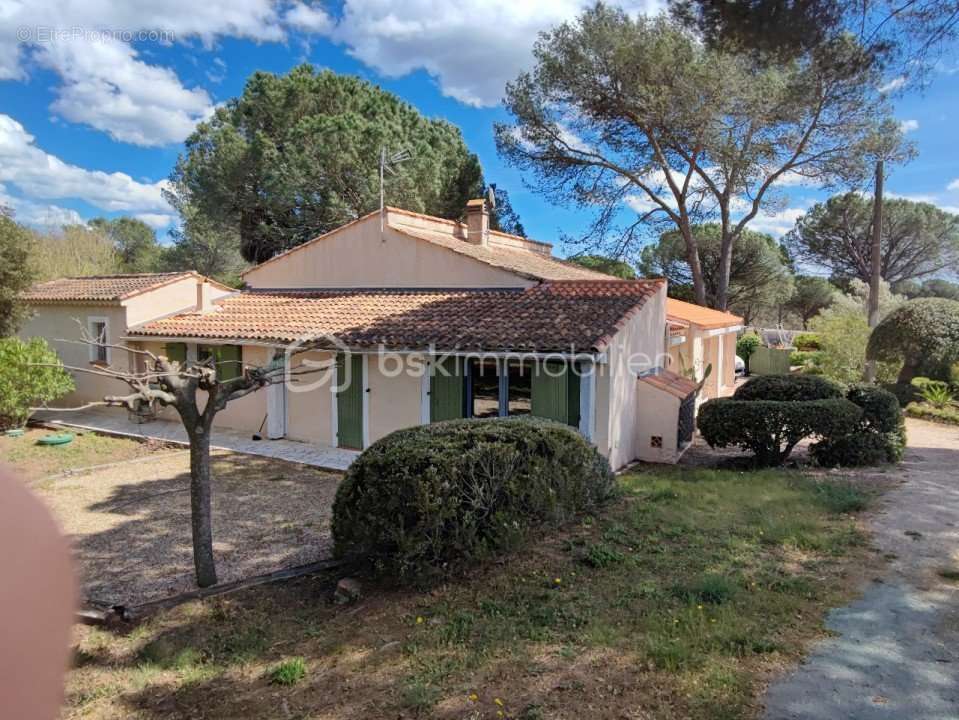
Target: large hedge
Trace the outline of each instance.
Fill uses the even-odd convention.
[[[375,569],[405,581],[440,576],[466,565],[517,547],[535,527],[563,523],[579,512],[593,508],[611,496],[616,485],[607,460],[576,431],[566,426],[539,419],[455,420],[397,431],[373,444],[353,463],[337,492],[333,508],[332,530],[336,555],[370,562]]]
[[[870,336],[867,348],[867,358],[884,362],[903,362],[899,377],[899,383],[907,383],[917,376],[926,376],[945,381],[949,380],[950,366],[959,360],[959,301],[940,298],[921,298],[906,302],[890,313],[875,327]]]
[[[733,395],[733,399],[745,401],[765,400],[770,401],[800,401],[821,400],[839,398],[843,396],[842,388],[834,382],[822,377],[810,375],[767,375],[753,378],[739,387]]]
[[[856,466],[898,462],[902,457],[906,444],[905,426],[899,402],[893,393],[875,386],[857,385],[849,389],[846,396],[848,400],[861,408],[862,412],[858,426],[850,433],[835,437],[827,437],[810,447],[810,452],[821,466]]]
[[[793,400],[744,400],[733,397],[713,399],[703,404],[698,415],[698,427],[704,439],[713,447],[737,446],[754,454],[757,464],[764,466],[780,465],[784,463],[798,442],[807,437],[829,438],[842,436],[853,431],[860,421],[862,411],[857,405],[843,398],[816,399],[803,401]]]

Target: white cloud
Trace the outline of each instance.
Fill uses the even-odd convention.
[[[11,208],[17,221],[23,224],[43,229],[59,228],[65,225],[82,224],[85,222],[75,210],[51,204],[38,203],[8,194],[4,185],[0,184],[0,206]]]
[[[137,213],[133,216],[156,230],[162,229],[168,227],[179,219],[175,216],[170,214],[154,213]]]
[[[771,213],[760,212],[746,227],[755,231],[767,233],[777,238],[783,236],[793,228],[796,221],[805,214],[806,210],[802,208],[786,208],[780,211]]]
[[[38,55],[38,61],[58,72],[64,83],[56,89],[57,97],[51,108],[67,120],[88,125],[106,132],[117,140],[145,146],[163,145],[181,141],[190,134],[198,122],[212,112],[212,102],[204,89],[186,89],[172,70],[143,63],[129,44],[108,39],[89,42],[68,41],[51,43],[43,47]]]
[[[285,14],[283,19],[286,24],[296,29],[319,34],[326,34],[333,28],[334,22],[328,13],[318,4],[311,5],[303,2],[295,2]]]
[[[959,190],[959,177],[949,183],[946,190],[954,191]]]
[[[878,88],[878,91],[883,94],[892,93],[904,87],[907,81],[905,76],[899,76],[894,78],[893,78]]]
[[[51,200],[71,198],[79,199],[102,210],[135,213],[169,214],[173,210],[162,197],[162,190],[168,181],[146,183],[137,181],[125,173],[96,171],[69,164],[37,147],[33,138],[20,123],[7,115],[0,114],[0,182],[16,186],[20,192],[32,200]]]
[[[341,16],[328,34],[335,41],[344,44],[352,55],[384,75],[396,78],[423,69],[436,79],[444,94],[472,106],[493,106],[502,99],[506,83],[531,64],[531,48],[539,32],[575,17],[591,0],[480,0],[470,3],[456,3],[445,0],[409,0],[399,3],[388,0],[345,0]],[[659,11],[664,4],[658,0],[638,0],[626,4],[631,13]]]
[[[912,119],[908,119],[900,122],[900,130],[903,134],[917,130],[919,127],[919,121]]]

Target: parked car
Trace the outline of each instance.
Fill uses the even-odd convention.
[[[744,375],[746,367],[743,359],[737,355],[735,357],[735,375]]]

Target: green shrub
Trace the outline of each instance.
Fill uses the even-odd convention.
[[[905,428],[899,402],[893,394],[876,386],[858,385],[849,389],[846,398],[863,410],[858,426],[846,436],[828,437],[809,448],[812,455],[820,465],[833,467],[838,465],[847,467],[899,462],[902,457],[905,447]]]
[[[906,302],[885,317],[874,329],[869,339],[867,352],[868,358],[882,361],[903,363],[898,382],[908,382],[916,376],[923,375],[948,382],[952,364],[959,361],[959,302],[941,298],[921,298]]]
[[[804,371],[818,367],[822,360],[823,356],[822,351],[812,350],[807,351],[803,350],[795,350],[790,355],[790,364],[793,366],[802,366]]]
[[[793,346],[800,351],[814,351],[821,350],[820,340],[817,334],[813,333],[802,333],[795,336],[793,340]]]
[[[700,407],[698,418],[699,431],[711,447],[737,446],[754,454],[757,463],[763,466],[773,466],[783,464],[797,443],[807,437],[831,438],[843,436],[856,429],[863,412],[856,404],[840,397],[801,401],[745,400],[734,397],[709,400]]]
[[[811,325],[819,339],[821,353],[817,367],[824,376],[843,384],[853,384],[861,381],[865,372],[866,350],[871,331],[864,313],[855,308],[845,309],[833,308],[812,319]],[[882,382],[890,382],[895,380],[901,366],[901,362],[886,363],[882,362],[877,365],[877,379]]]
[[[374,443],[353,463],[338,490],[333,507],[332,532],[337,556],[368,560],[375,569],[405,580],[442,576],[464,565],[516,548],[536,526],[563,524],[577,513],[595,507],[611,497],[616,484],[608,463],[578,432],[565,425],[534,419],[502,419],[498,420],[458,420],[400,430]]]
[[[56,400],[74,389],[73,379],[62,366],[57,355],[42,338],[34,338],[24,342],[16,338],[0,338],[0,430],[22,426],[27,421],[31,408]]]
[[[757,400],[780,401],[802,401],[841,398],[843,394],[841,386],[825,378],[806,375],[767,375],[750,379],[735,391],[733,398],[737,400],[750,401]]]
[[[897,399],[901,408],[906,408],[912,402],[918,398],[918,389],[911,383],[880,383],[878,386],[894,395]]]
[[[949,424],[955,425],[959,425],[959,409],[952,407],[938,408],[923,403],[912,402],[905,407],[905,414],[911,417]]]
[[[675,595],[691,603],[698,603],[721,604],[733,598],[738,588],[737,584],[726,576],[715,573],[708,573],[700,576],[688,584],[679,586],[675,590]]]
[[[946,408],[956,400],[954,394],[947,383],[942,381],[931,380],[924,378],[922,379],[928,381],[920,385],[916,384],[917,377],[912,384],[917,387],[919,396],[924,402],[938,409]]]
[[[298,657],[286,660],[278,664],[271,669],[269,673],[270,683],[281,685],[294,685],[304,678],[307,673],[307,668],[304,659]]]
[[[749,373],[749,360],[755,349],[762,345],[762,341],[759,335],[755,333],[746,333],[739,337],[736,344],[736,354],[744,360],[746,372]]]

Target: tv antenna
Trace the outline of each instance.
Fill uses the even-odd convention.
[[[380,215],[381,223],[381,236],[385,229],[385,174],[396,175],[395,166],[401,163],[412,159],[413,155],[409,150],[404,148],[389,156],[386,146],[381,148],[379,162]]]

